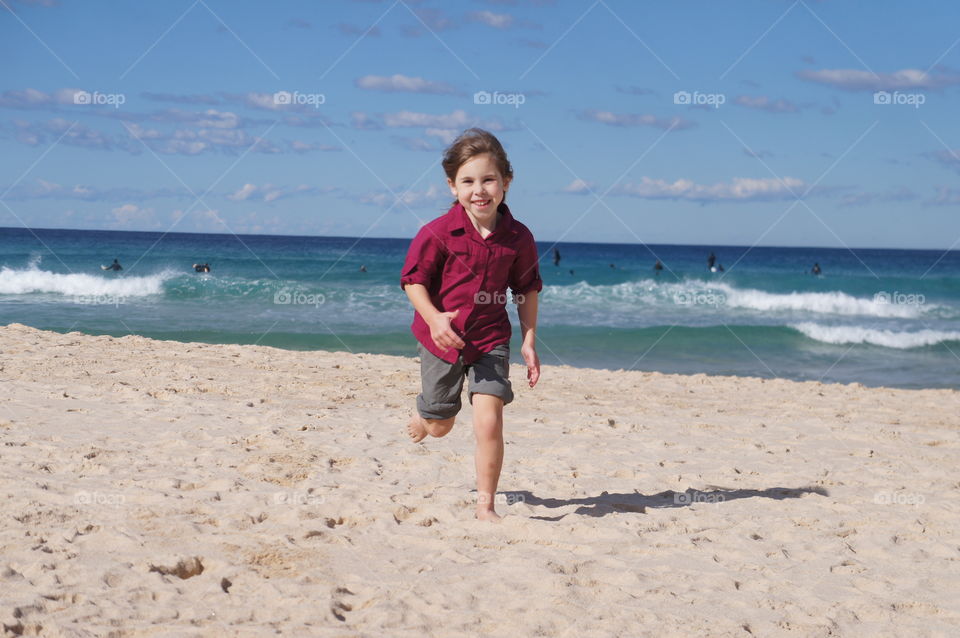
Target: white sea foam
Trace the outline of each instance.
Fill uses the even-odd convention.
[[[82,273],[56,273],[39,269],[39,260],[31,260],[30,265],[24,269],[0,268],[0,293],[9,295],[39,293],[49,293],[80,297],[139,297],[163,293],[163,282],[178,275],[171,270],[144,276],[118,276],[113,273],[102,275],[94,275]]]
[[[926,329],[914,332],[901,332],[856,326],[830,326],[809,322],[804,322],[790,325],[811,339],[832,344],[871,344],[889,348],[904,349],[921,347],[949,341],[960,341],[960,332],[952,331],[942,331]]]
[[[883,318],[919,318],[940,307],[930,303],[892,303],[881,294],[867,298],[854,296],[840,291],[776,293],[747,288],[741,289],[722,282],[694,280],[667,283],[647,279],[613,285],[590,285],[582,281],[569,286],[548,286],[543,293],[544,303],[554,301],[599,304],[617,302],[644,305],[658,303],[670,306],[708,306],[720,308],[752,310],[768,313],[784,312],[865,316]]]
[[[766,311],[806,311],[823,314],[855,315],[888,318],[914,318],[922,316],[924,312],[924,304],[910,304],[886,303],[880,297],[867,298],[855,297],[846,293],[836,291],[828,292],[794,292],[787,294],[770,293],[751,289],[742,290],[730,288],[727,298],[727,306]]]

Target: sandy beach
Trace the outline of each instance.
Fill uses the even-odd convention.
[[[806,636],[954,636],[960,634],[960,475],[960,393],[947,390],[901,390],[756,379],[546,367],[536,389],[525,387],[523,368],[512,368],[517,401],[506,409],[506,456],[500,486],[501,525],[473,521],[474,476],[471,413],[467,407],[449,437],[413,445],[402,431],[420,386],[416,359],[389,356],[281,350],[257,346],[209,345],[45,332],[15,324],[0,328],[0,489],[4,504],[0,538],[0,612],[5,635],[74,636]]]

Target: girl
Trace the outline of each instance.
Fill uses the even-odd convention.
[[[538,293],[542,289],[536,245],[528,228],[514,219],[504,200],[514,174],[501,143],[488,131],[472,128],[460,135],[445,152],[442,164],[455,201],[447,213],[423,226],[411,243],[401,275],[401,284],[416,311],[411,329],[418,342],[421,364],[422,393],[417,397],[417,410],[407,427],[414,443],[428,436],[441,437],[450,432],[461,406],[460,396],[465,376],[469,381],[468,396],[473,408],[476,448],[477,493],[476,518],[499,522],[494,500],[503,460],[502,411],[514,397],[508,376],[511,325],[506,310],[506,290],[509,286],[517,303],[522,335],[521,353],[526,364],[529,387],[535,387],[541,372],[535,345]]]

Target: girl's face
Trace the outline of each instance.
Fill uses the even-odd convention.
[[[475,156],[460,166],[457,172],[455,181],[448,180],[448,184],[453,195],[472,217],[483,219],[495,214],[497,208],[504,198],[505,193],[509,187],[510,180],[503,178],[492,155],[488,152]]]

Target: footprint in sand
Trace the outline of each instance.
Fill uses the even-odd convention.
[[[345,587],[338,587],[333,591],[331,603],[331,612],[339,621],[346,621],[346,612],[353,611],[353,605],[347,598],[354,596],[354,592]]]

